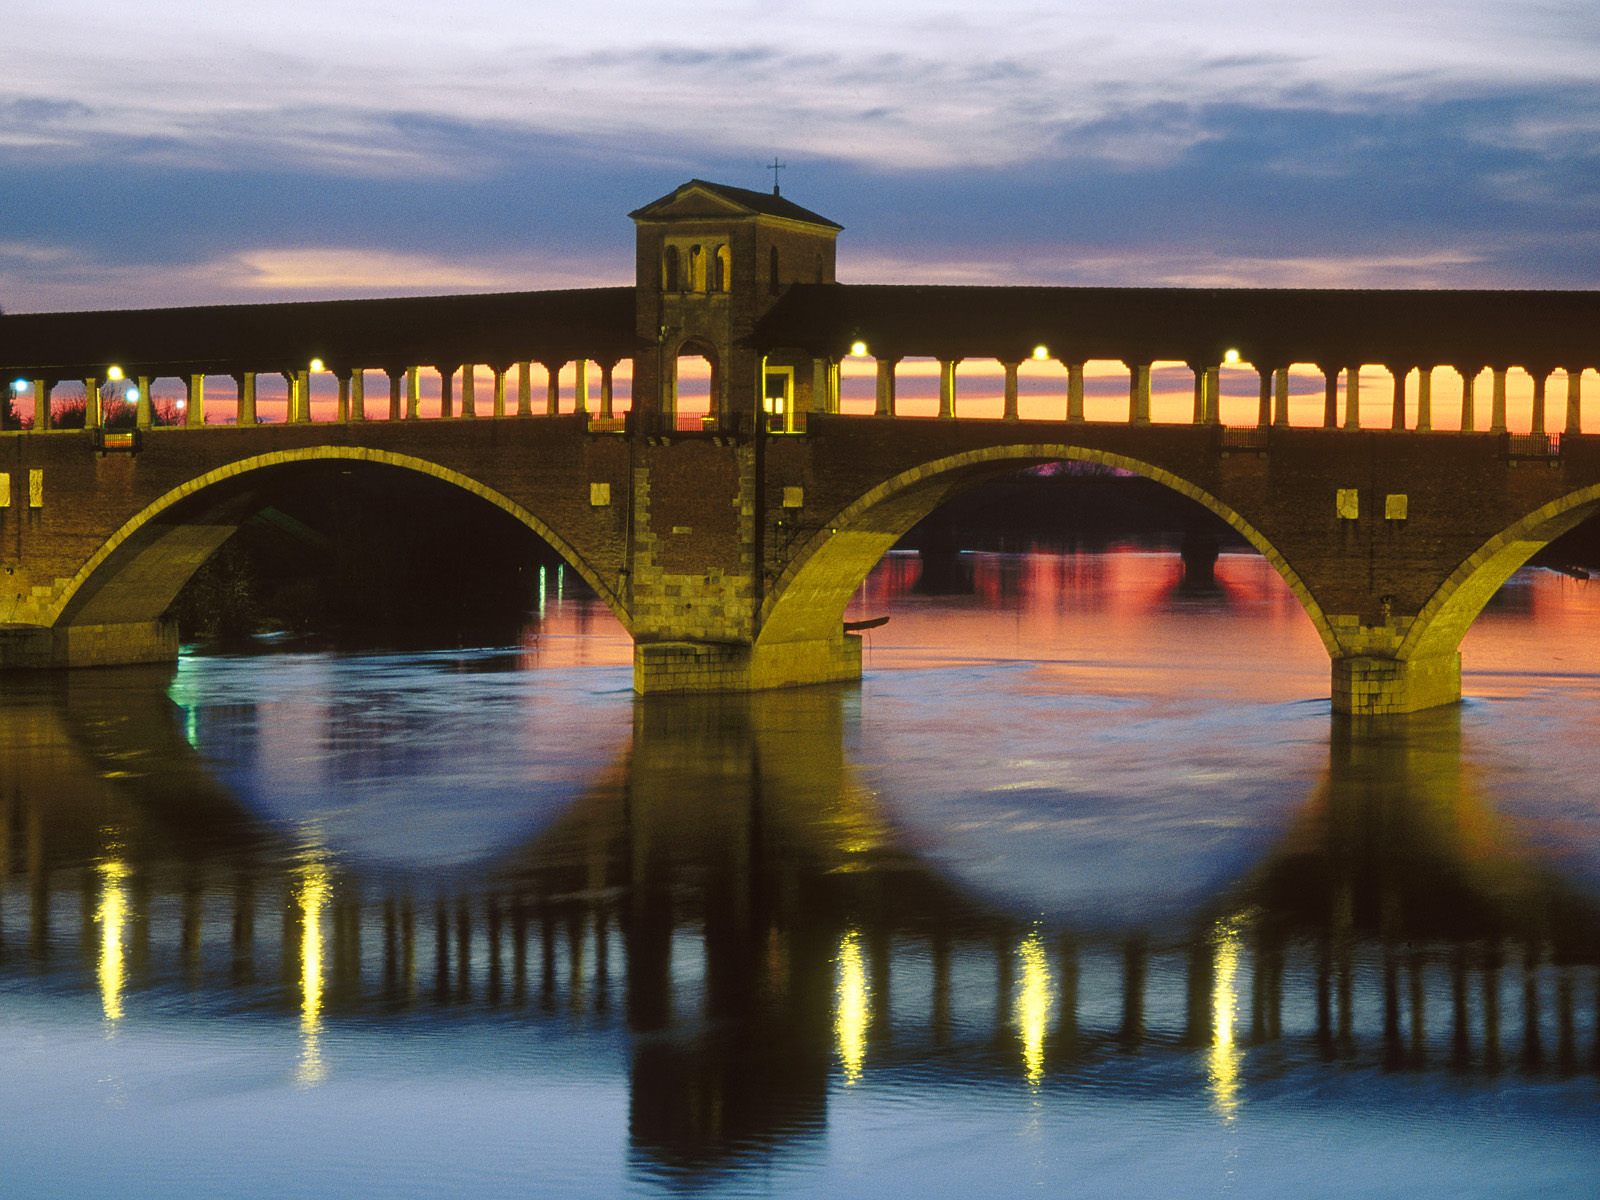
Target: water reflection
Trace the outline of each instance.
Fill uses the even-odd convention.
[[[909,736],[899,759],[878,738],[913,709],[900,685],[652,703],[586,688],[569,706],[594,733],[562,782],[526,777],[514,805],[430,860],[426,836],[411,863],[392,852],[405,839],[340,819],[339,754],[369,752],[350,736],[352,707],[370,684],[357,663],[279,662],[267,698],[253,705],[229,664],[185,664],[183,709],[166,700],[170,674],[46,682],[8,691],[0,716],[0,759],[6,766],[0,984],[14,1005],[38,994],[97,994],[100,1019],[220,1024],[270,1045],[277,1030],[295,1043],[278,1068],[304,1088],[329,1079],[329,1038],[338,1037],[338,1081],[347,1088],[346,1048],[399,1030],[448,1032],[488,1072],[536,1029],[550,1071],[615,1078],[626,1090],[623,1138],[635,1178],[690,1188],[819,1147],[845,1098],[958,1085],[1062,1102],[1087,1087],[1100,1096],[1159,1094],[1241,1128],[1287,1071],[1314,1082],[1362,1066],[1410,1078],[1491,1079],[1514,1069],[1529,1088],[1595,1069],[1598,921],[1581,872],[1536,851],[1504,809],[1491,754],[1453,712],[1372,728],[1301,713],[1272,770],[1319,756],[1310,784],[1253,810],[1252,855],[1220,854],[1208,821],[1187,814],[1196,878],[1181,912],[1140,903],[1044,906],[1037,899],[1101,819],[1086,806],[1109,786],[1103,770],[1073,779],[980,734],[939,749]],[[445,719],[488,686],[469,661],[374,665],[390,689],[383,737],[414,739],[413,762],[460,735]],[[349,681],[294,738],[315,760],[299,785],[282,762],[261,772],[297,795],[287,804],[247,768],[270,708],[297,691],[296,674]],[[1015,854],[979,798],[937,837],[906,815],[931,771],[951,776],[965,765],[1000,796],[1032,846]],[[1081,761],[1120,719],[1044,698],[1008,700],[1003,719],[1028,731],[1038,711],[1057,719],[1056,743]],[[478,740],[456,791],[503,787],[522,751]],[[458,799],[429,785],[373,819],[420,813],[436,829]],[[508,690],[507,712],[537,712],[542,733],[573,682],[541,676],[538,703]],[[1149,878],[1104,869],[1095,885],[1140,900]],[[1011,875],[1011,890],[970,887],[966,859]],[[58,947],[76,934],[98,946],[92,971]],[[298,830],[339,831],[308,857]],[[482,810],[464,793],[458,811],[469,824]]]

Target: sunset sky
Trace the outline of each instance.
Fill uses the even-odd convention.
[[[926,0],[652,4],[286,0],[270,4],[7,0],[5,74],[0,79],[0,302],[8,311],[606,284],[629,281],[633,239],[624,213],[693,176],[765,188],[764,161],[785,159],[784,194],[843,223],[839,275],[848,281],[1600,287],[1600,27],[1591,0],[1304,4],[1202,0],[983,6]]]

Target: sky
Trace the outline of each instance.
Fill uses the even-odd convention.
[[[843,224],[838,275],[844,282],[882,282],[1595,288],[1600,285],[1600,23],[1591,0],[1342,0],[1341,4],[1227,0],[1022,4],[892,0],[653,3],[369,0],[211,0],[0,0],[7,52],[0,88],[0,304],[7,312],[624,284],[632,280],[632,231],[625,214],[693,176],[764,189],[776,154],[785,195]]]

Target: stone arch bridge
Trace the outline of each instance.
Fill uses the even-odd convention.
[[[1018,468],[1063,460],[1098,462],[1148,476],[1196,500],[1233,526],[1274,564],[1301,602],[1330,654],[1334,709],[1363,715],[1414,711],[1460,698],[1459,641],[1490,596],[1535,550],[1600,508],[1600,438],[1582,433],[1582,372],[1600,365],[1600,293],[1337,292],[1151,289],[849,287],[832,282],[837,225],[780,197],[693,181],[636,213],[639,275],[634,289],[0,317],[0,368],[34,399],[32,428],[0,428],[0,667],[58,667],[148,661],[176,655],[175,631],[163,616],[182,585],[251,512],[255,487],[270,477],[317,470],[410,472],[448,481],[521,520],[561,553],[614,611],[635,640],[635,687],[642,692],[740,690],[857,679],[861,645],[841,624],[847,600],[891,544],[956,491]],[[956,364],[966,357],[998,358],[1006,375],[1003,416],[979,420],[958,415]],[[1052,358],[1068,368],[1058,420],[1018,418],[1017,371],[1026,358]],[[1129,367],[1126,419],[1084,420],[1083,363],[1110,356]],[[939,416],[898,416],[894,363],[912,354],[940,361]],[[1242,428],[1219,421],[1219,365],[1244,358],[1260,373],[1260,420]],[[1151,421],[1151,364],[1168,360],[1189,364],[1196,384],[1192,420]],[[679,417],[675,356],[686,345],[713,357],[708,414],[686,423]],[[1311,427],[1289,421],[1287,372],[1289,363],[1321,364],[1327,383],[1323,421]],[[1394,419],[1385,429],[1362,428],[1357,392],[1362,363],[1386,363],[1395,381]],[[839,360],[871,353],[878,357],[877,402],[871,415],[840,413]],[[184,378],[189,399],[181,425],[159,428],[149,405],[149,378]],[[1461,374],[1459,430],[1433,429],[1431,383],[1436,366]],[[140,380],[133,429],[105,429],[102,380]],[[1507,432],[1506,376],[1520,365],[1535,381],[1530,433]],[[254,389],[260,372],[283,374],[289,394],[285,421],[261,422]],[[52,392],[64,380],[84,381],[82,429],[57,429]],[[1546,431],[1545,382],[1559,368],[1568,380],[1565,432]],[[336,419],[312,419],[311,372],[338,378]],[[389,378],[389,420],[367,418],[363,384],[374,369]],[[419,419],[419,363],[439,372],[439,418]],[[232,412],[206,406],[207,379],[233,377]],[[632,402],[625,420],[614,410],[614,370],[631,366]],[[1494,372],[1490,421],[1474,420],[1479,370]],[[530,402],[533,365],[542,363],[550,386],[539,417]],[[663,269],[667,249],[717,270]],[[1408,424],[1405,377],[1419,368],[1415,418]],[[475,365],[490,369],[493,398],[475,396]],[[559,372],[576,363],[574,400],[563,404]],[[589,366],[599,367],[599,407],[588,396]]]

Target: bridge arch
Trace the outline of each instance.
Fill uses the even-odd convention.
[[[1235,529],[1271,563],[1301,603],[1331,656],[1340,652],[1337,640],[1323,609],[1292,566],[1258,529],[1232,508],[1196,484],[1154,464],[1108,451],[1072,444],[1005,444],[943,457],[902,472],[878,484],[839,511],[826,525],[798,548],[763,601],[757,647],[837,639],[847,603],[873,568],[905,533],[952,495],[974,484],[1029,466],[1062,461],[1088,462],[1132,472],[1158,482],[1199,503]]]
[[[1535,509],[1493,536],[1457,566],[1425,604],[1412,623],[1396,654],[1402,661],[1455,653],[1466,633],[1498,589],[1538,551],[1600,510],[1600,484],[1576,490]]]
[[[571,566],[631,632],[630,615],[617,590],[552,525],[499,491],[459,471],[427,459],[368,447],[323,445],[281,451],[240,459],[203,473],[164,493],[123,523],[61,588],[46,616],[49,625],[106,624],[159,618],[190,577],[238,526],[244,509],[201,513],[211,524],[174,521],[168,530],[157,531],[161,521],[179,505],[231,481],[242,480],[254,474],[303,463],[363,463],[407,471],[445,482],[476,496],[515,519],[538,536]],[[131,592],[141,597],[144,611],[128,611],[123,605]],[[187,529],[193,531],[186,537],[162,536]]]

